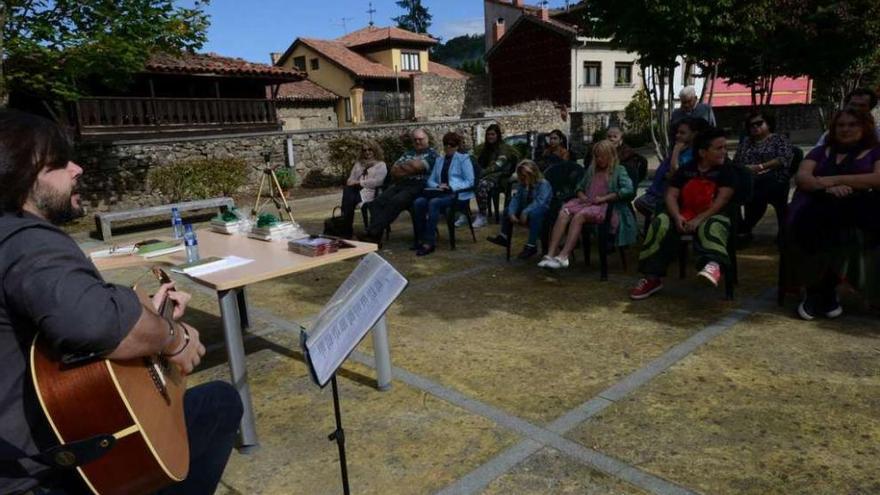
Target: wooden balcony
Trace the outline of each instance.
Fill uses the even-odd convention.
[[[79,133],[84,139],[120,139],[168,135],[194,135],[225,132],[248,132],[281,129],[277,119],[274,101],[265,99],[189,98],[111,97],[83,97],[75,103],[76,116]]]

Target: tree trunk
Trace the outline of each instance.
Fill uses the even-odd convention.
[[[649,113],[650,117],[649,128],[650,135],[653,143],[655,152],[659,160],[662,161],[664,157],[657,134],[658,128],[653,124],[659,120],[656,109],[658,104],[658,100],[656,92],[656,88],[654,83],[656,70],[651,66],[643,66],[641,74],[643,85],[649,98]],[[652,84],[648,84],[647,74],[650,69],[652,76],[651,78]]]
[[[6,82],[4,69],[5,51],[5,47],[3,43],[5,36],[6,22],[8,13],[7,12],[7,6],[5,1],[0,1],[0,108],[6,108],[8,105],[8,91]]]

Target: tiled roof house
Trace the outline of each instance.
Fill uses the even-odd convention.
[[[406,120],[412,117],[412,75],[433,74],[452,79],[466,79],[468,75],[450,67],[430,61],[428,49],[438,41],[430,36],[392,27],[369,26],[333,40],[306,38],[297,38],[286,51],[275,59],[275,66],[304,72],[310,81],[338,96],[337,113],[340,126],[387,120]]]

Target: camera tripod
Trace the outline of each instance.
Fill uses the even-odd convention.
[[[277,166],[269,166],[270,153],[262,153],[267,164],[261,168],[253,167],[262,171],[262,175],[254,206],[251,212],[254,218],[258,217],[260,211],[272,201],[279,212],[279,219],[283,219],[285,211],[289,222],[295,223],[292,214],[292,210],[286,198],[275,173]],[[264,202],[261,203],[264,189],[267,185],[268,181],[268,193]]]

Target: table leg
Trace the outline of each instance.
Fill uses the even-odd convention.
[[[392,376],[390,355],[385,316],[383,315],[376,323],[371,331],[373,344],[373,349],[375,360],[375,366],[377,377],[377,388],[381,391],[389,390],[391,387]]]
[[[243,414],[240,429],[238,450],[242,453],[249,453],[255,451],[259,446],[256,430],[254,413],[247,376],[246,364],[242,333],[241,319],[239,311],[239,295],[242,289],[233,289],[218,292],[218,296],[231,374],[232,383],[239,392],[243,406]]]
[[[250,322],[248,308],[247,298],[245,289],[246,288],[242,287],[237,290],[237,301],[239,310],[239,314],[241,325],[242,330],[250,329]]]

